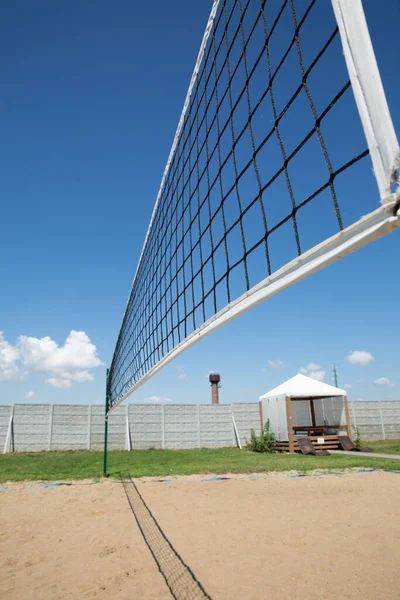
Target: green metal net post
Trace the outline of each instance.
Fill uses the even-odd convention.
[[[104,453],[103,472],[103,476],[107,478],[107,453],[108,431],[108,421],[109,399],[109,388],[108,383],[109,373],[109,369],[107,369],[106,376],[106,384],[105,407],[105,418],[104,441]]]

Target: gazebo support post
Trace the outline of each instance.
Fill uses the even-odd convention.
[[[314,404],[314,399],[312,398],[309,399],[310,404],[310,408],[312,423],[312,427],[316,427],[315,411]]]
[[[343,397],[344,401],[344,405],[346,421],[347,433],[350,438],[351,438],[351,424],[348,405],[347,395],[344,395]]]
[[[286,406],[287,424],[288,432],[289,450],[290,454],[295,452],[293,427],[292,416],[291,396],[286,396]]]

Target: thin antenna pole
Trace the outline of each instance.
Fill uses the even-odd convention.
[[[333,373],[333,378],[335,385],[335,387],[338,387],[338,381],[336,365],[334,364],[332,365]]]
[[[107,453],[108,431],[108,422],[109,400],[109,387],[108,383],[109,377],[109,369],[107,369],[106,374],[106,384],[105,407],[105,417],[104,440],[104,446],[103,469],[103,476],[107,478]]]

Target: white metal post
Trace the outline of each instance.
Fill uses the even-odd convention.
[[[234,432],[237,442],[237,444],[241,450],[242,448],[242,446],[237,428],[236,422],[235,419],[233,412],[233,405],[231,405],[231,410],[232,414],[231,414],[233,425]]]
[[[10,415],[7,430],[5,442],[3,450],[3,454],[5,454],[10,451],[13,428],[14,409],[14,405],[11,405],[10,410]]]

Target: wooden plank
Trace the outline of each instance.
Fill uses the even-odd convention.
[[[308,437],[302,437],[304,438],[298,440],[301,453],[305,455],[315,455],[315,450],[313,445]]]
[[[321,437],[322,437],[327,440],[336,440],[340,437],[338,435],[334,435],[330,434],[331,435],[325,435],[321,436],[319,435],[311,436],[307,436],[310,437],[312,439],[316,440]]]
[[[347,425],[324,425],[318,426],[318,425],[314,427],[310,426],[294,426],[294,430],[297,431],[302,431],[306,432],[311,431],[315,429],[330,429],[347,430]]]
[[[348,436],[341,436],[340,443],[340,445],[343,450],[350,451],[354,451],[355,449],[355,447],[350,437]]]
[[[323,444],[315,445],[315,447],[320,448],[330,448],[332,449],[339,448],[339,443],[330,443],[328,444]]]
[[[308,436],[311,440],[316,441],[318,440],[318,438],[322,437],[325,439],[323,440],[332,441],[338,440],[338,436]]]
[[[311,438],[307,436],[302,436],[298,438],[294,437],[294,444],[298,443],[299,440],[305,439],[309,439],[314,443],[317,445],[324,445],[318,443],[318,438]],[[324,438],[324,444],[337,444],[339,443],[339,439],[328,439]],[[281,442],[275,442],[278,444],[285,445],[289,445],[289,441],[285,441]],[[347,439],[347,436],[340,436],[342,437],[346,437]]]
[[[288,429],[289,447],[289,451],[290,453],[294,453],[294,440],[293,425],[292,414],[291,399],[288,395],[286,398],[286,405],[287,425]]]

